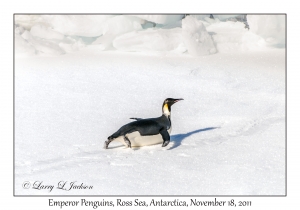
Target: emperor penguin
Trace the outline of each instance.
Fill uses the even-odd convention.
[[[168,98],[164,100],[162,107],[162,113],[161,117],[144,119],[140,118],[129,118],[137,120],[126,124],[110,136],[109,136],[107,141],[105,141],[104,145],[104,149],[107,149],[109,144],[114,140],[116,140],[122,143],[129,148],[133,147],[137,147],[162,143],[162,148],[168,145],[170,141],[171,125],[172,127],[171,120],[171,106],[177,102],[184,99],[180,98],[178,99]]]

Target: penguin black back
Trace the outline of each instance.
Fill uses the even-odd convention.
[[[123,136],[124,140],[128,147],[131,147],[131,143],[129,138],[128,140],[127,134],[129,134],[137,131],[141,136],[149,136],[156,135],[160,134],[161,135],[163,139],[163,143],[162,145],[163,147],[167,146],[170,140],[170,136],[167,130],[171,127],[171,121],[170,117],[171,111],[171,106],[175,103],[184,99],[178,99],[168,98],[164,100],[162,107],[162,111],[163,113],[161,117],[155,118],[142,119],[140,118],[130,118],[132,119],[136,119],[136,121],[131,122],[121,127],[120,129],[110,136],[109,136],[107,141],[105,141],[104,148],[107,149],[110,142],[117,138],[121,136]]]

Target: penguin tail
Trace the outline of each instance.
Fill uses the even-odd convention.
[[[129,119],[136,120],[141,120],[143,118],[131,118]]]

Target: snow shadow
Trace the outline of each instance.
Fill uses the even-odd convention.
[[[174,142],[173,146],[168,149],[169,150],[174,149],[181,145],[181,142],[186,138],[192,135],[197,133],[211,130],[219,128],[220,127],[209,127],[207,128],[199,129],[183,134],[181,134],[171,135],[171,141]]]

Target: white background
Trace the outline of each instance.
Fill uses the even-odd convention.
[[[0,187],[1,193],[1,205],[6,209],[15,209],[19,208],[26,209],[45,209],[48,205],[48,198],[24,197],[13,197],[13,13],[20,13],[116,13],[120,12],[135,13],[225,13],[287,13],[287,56],[287,82],[287,96],[288,102],[287,107],[288,111],[287,132],[288,172],[287,197],[241,197],[236,200],[252,200],[252,209],[264,209],[283,208],[296,209],[299,205],[298,198],[299,186],[299,140],[297,137],[297,119],[299,115],[299,91],[298,86],[299,72],[299,56],[297,52],[299,48],[299,31],[298,27],[300,19],[296,4],[284,2],[264,1],[233,1],[224,3],[224,1],[216,1],[208,2],[192,1],[188,3],[181,1],[166,1],[163,5],[161,1],[154,0],[149,3],[142,1],[112,1],[108,2],[92,1],[76,2],[48,1],[15,1],[1,5],[1,36],[2,40],[1,57],[2,68],[0,72],[0,91],[1,103],[0,114],[1,124],[0,131],[2,144],[1,149],[1,183]],[[81,198],[63,198],[61,197],[54,200],[78,200]],[[201,197],[197,200],[212,200],[212,198]],[[218,198],[218,200],[229,200],[230,198]],[[102,198],[95,197],[94,200],[102,200]],[[180,198],[182,199],[189,201],[189,198]],[[171,197],[167,200],[174,200]],[[114,197],[109,200],[115,200]],[[87,208],[92,209],[92,207],[85,207]]]

